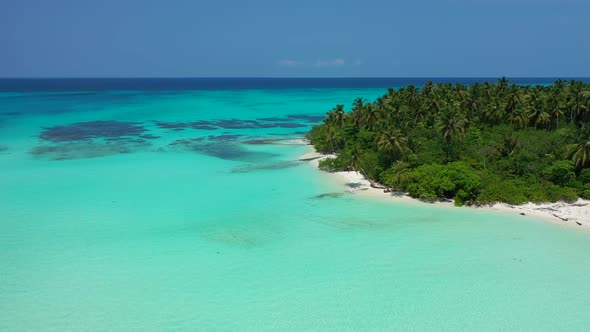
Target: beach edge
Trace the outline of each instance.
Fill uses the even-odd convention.
[[[465,208],[514,214],[531,217],[536,220],[588,232],[590,232],[590,201],[579,198],[576,202],[570,203],[562,201],[551,203],[536,204],[531,202],[521,205],[514,205],[506,203],[497,203],[479,206],[465,206]],[[410,197],[407,193],[399,192],[386,192],[382,189],[373,187],[369,181],[361,174],[355,171],[341,172],[326,172],[319,169],[319,161],[336,156],[334,155],[318,153],[307,139],[302,139],[302,143],[306,144],[309,148],[307,152],[299,157],[298,161],[308,162],[310,166],[323,173],[342,187],[343,191],[356,194],[362,197],[390,202],[420,204],[432,204],[452,208],[457,208],[452,200],[429,202]]]

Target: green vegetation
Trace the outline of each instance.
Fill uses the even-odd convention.
[[[517,86],[502,78],[494,84],[484,83],[470,86],[428,83],[419,89],[411,85],[398,90],[392,89],[372,103],[359,98],[354,101],[351,112],[345,112],[343,105],[338,105],[328,113],[324,123],[313,128],[307,136],[318,151],[325,153],[336,153],[337,157],[322,161],[319,166],[327,171],[354,170],[361,172],[369,178],[401,191],[406,191],[413,197],[429,200],[454,197],[457,205],[502,202],[517,204],[563,200],[572,201],[579,197],[590,198],[590,84],[574,81],[568,82],[558,81],[548,86]]]

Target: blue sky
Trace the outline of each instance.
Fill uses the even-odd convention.
[[[394,1],[368,0],[360,1],[314,0],[285,1],[277,0],[153,0],[134,1],[118,0],[0,0],[0,77],[206,77],[210,76],[283,77],[348,77],[545,76],[573,77],[590,76],[590,0],[454,0]]]

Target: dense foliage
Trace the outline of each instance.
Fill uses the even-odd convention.
[[[564,200],[571,201],[579,197],[590,198],[590,84],[574,81],[568,82],[558,81],[548,86],[517,86],[503,79],[493,84],[488,83],[474,84],[470,86],[428,83],[420,88],[409,86],[399,89],[388,89],[388,93],[371,103],[359,98],[354,101],[351,112],[345,112],[343,105],[338,105],[328,113],[323,124],[314,127],[307,136],[318,151],[326,153],[336,153],[338,157],[324,161],[319,165],[326,170],[357,170],[373,180],[421,199],[454,198],[458,205],[464,204],[501,202],[520,203]]]

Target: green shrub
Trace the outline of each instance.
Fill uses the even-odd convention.
[[[590,184],[590,168],[586,168],[582,170],[578,176],[578,180],[583,184]]]
[[[473,200],[479,193],[481,186],[481,179],[473,169],[461,162],[457,162],[446,165],[435,164],[419,166],[408,174],[408,191],[411,196],[418,198],[429,200],[433,200],[437,198],[454,198],[457,205],[462,205]]]
[[[580,192],[580,196],[585,199],[590,199],[590,183],[589,183],[585,185],[584,186]]]
[[[342,131],[332,127],[329,131],[327,126],[323,125],[315,126],[306,134],[306,138],[312,143],[317,151],[323,153],[331,153],[340,151],[344,147],[344,143]]]
[[[575,178],[574,166],[572,162],[568,160],[559,160],[553,162],[550,166],[545,168],[544,172],[544,177],[555,184],[561,186],[566,186],[570,185]]]
[[[401,161],[397,161],[393,166],[380,174],[380,182],[397,190],[407,190],[408,183],[410,170],[408,163]]]
[[[380,161],[380,155],[378,152],[368,151],[361,154],[361,165],[367,176],[372,179],[378,179],[380,174],[384,171],[384,169]]]
[[[338,157],[334,158],[327,158],[319,162],[319,169],[330,172],[343,171],[349,170],[348,169],[348,165],[346,165],[343,161],[341,157]]]
[[[577,190],[573,188],[568,187],[564,187],[559,189],[558,196],[559,194],[559,200],[561,200],[567,202],[572,203],[578,200],[579,196],[579,194]]]
[[[508,180],[500,180],[488,182],[482,189],[480,194],[477,198],[476,201],[482,204],[491,204],[499,202],[504,202],[517,205],[526,203],[528,200],[527,196],[523,191],[523,185],[514,180],[510,179]]]

